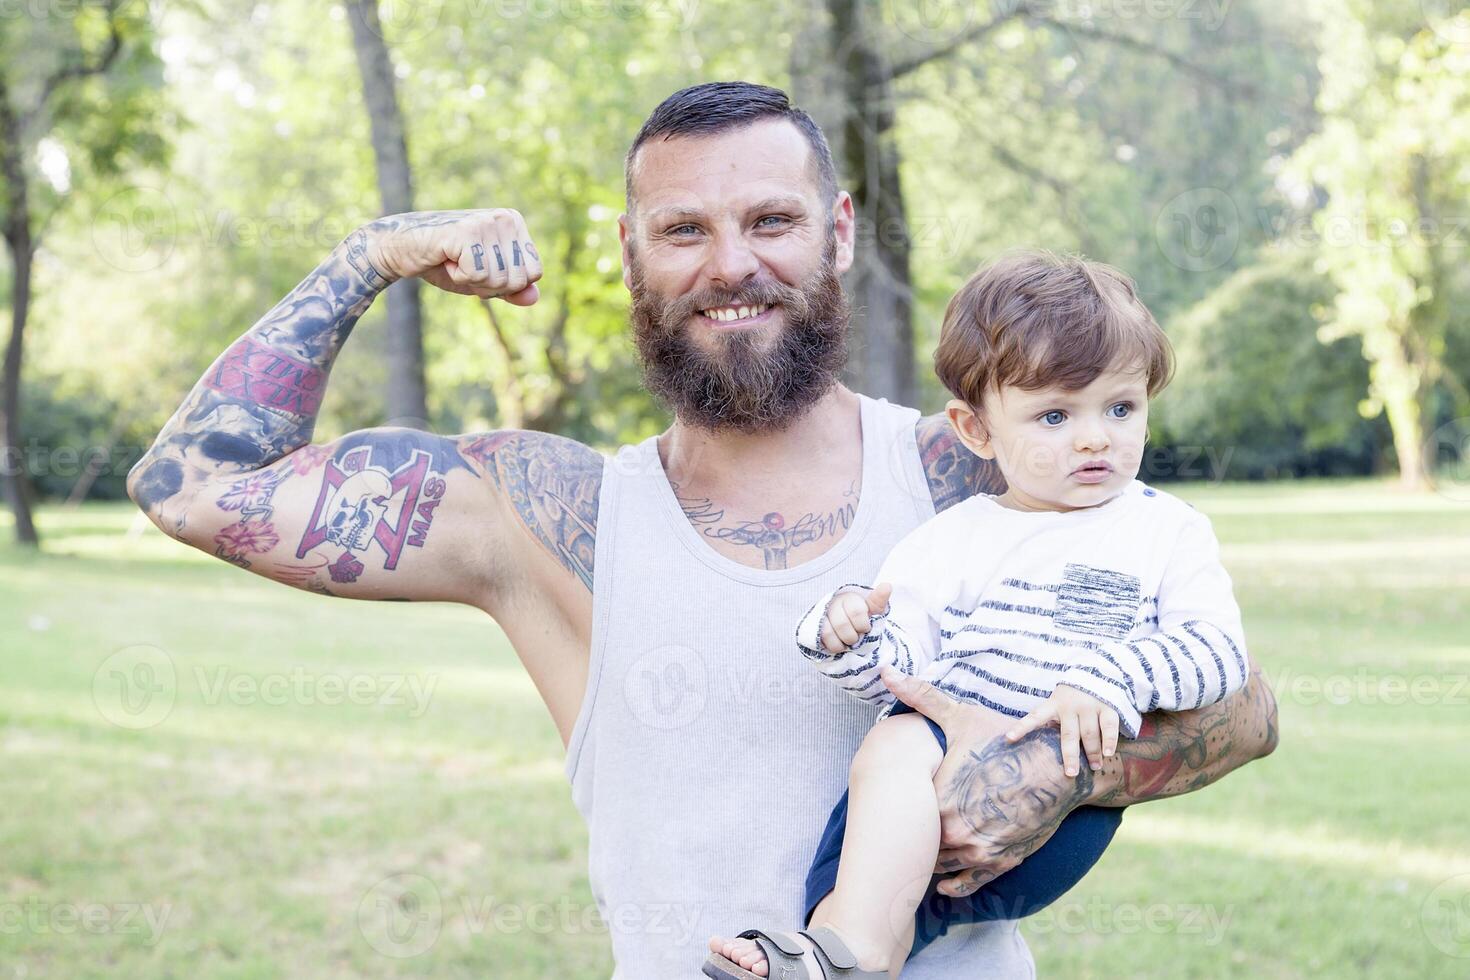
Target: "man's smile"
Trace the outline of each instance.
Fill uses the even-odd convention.
[[[722,327],[747,327],[767,322],[770,318],[769,314],[773,307],[763,304],[724,306],[710,308],[700,311],[700,316],[711,325]]]

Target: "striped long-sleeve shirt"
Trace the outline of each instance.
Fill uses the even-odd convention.
[[[872,586],[885,581],[894,587],[887,612],[874,618],[872,630],[852,648],[834,658],[822,648],[819,631],[828,604],[842,591],[866,591],[871,585],[849,584],[816,601],[797,627],[798,648],[827,675],[858,698],[892,706],[893,699],[878,675],[885,663],[930,682],[951,695],[1017,717],[1025,716],[1063,682],[1093,695],[1116,709],[1124,737],[1137,738],[1142,713],[1157,710],[1186,710],[1213,703],[1244,686],[1249,671],[1239,610],[1209,520],[1179,499],[1136,481],[1101,506],[1068,512],[1020,512],[981,495],[962,502],[915,529],[892,549]]]

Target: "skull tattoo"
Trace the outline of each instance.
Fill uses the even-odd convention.
[[[352,551],[364,551],[372,539],[373,531],[386,512],[387,502],[392,495],[391,481],[385,473],[371,469],[365,469],[345,479],[328,505],[329,518],[326,533],[327,540]]]

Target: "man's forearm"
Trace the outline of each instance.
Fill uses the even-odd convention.
[[[1093,790],[1087,802],[1097,805],[1120,806],[1183,794],[1210,784],[1235,769],[1274,750],[1278,736],[1276,701],[1256,666],[1245,688],[1218,703],[1188,712],[1157,712],[1146,716],[1138,738],[1120,740],[1116,757],[1105,762],[1102,772],[1094,774]]]
[[[322,263],[231,346],[207,370],[129,476],[129,493],[157,521],[166,505],[200,477],[248,472],[270,463],[310,442],[332,363],[356,322],[389,281],[367,259],[367,233],[360,228],[334,249]]]

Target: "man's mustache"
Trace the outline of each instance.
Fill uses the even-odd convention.
[[[703,288],[696,292],[668,300],[664,305],[661,318],[665,327],[682,325],[691,315],[707,309],[731,306],[778,306],[802,308],[806,305],[799,290],[770,283],[754,283],[736,290]]]

